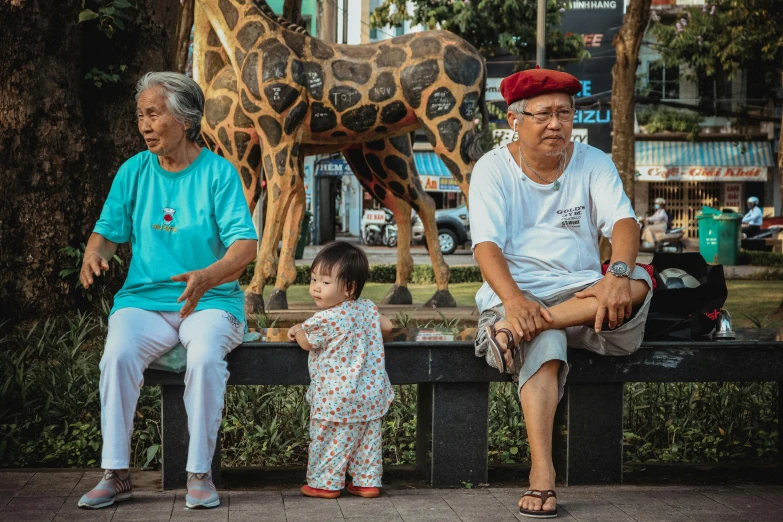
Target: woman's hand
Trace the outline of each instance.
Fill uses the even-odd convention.
[[[103,271],[108,271],[109,269],[108,259],[104,257],[96,250],[86,249],[83,259],[80,274],[80,280],[84,288],[86,289],[94,283],[94,277],[100,276]]]
[[[103,271],[109,270],[109,261],[115,254],[118,244],[110,241],[101,235],[96,233],[92,233],[86,245],[80,272],[80,281],[84,288],[86,289],[93,284],[94,278],[101,275]]]
[[[207,291],[215,286],[212,282],[208,269],[202,269],[188,272],[170,277],[172,281],[182,282],[186,282],[186,288],[176,302],[186,301],[180,311],[180,315],[183,319],[190,315],[195,309],[199,301]]]

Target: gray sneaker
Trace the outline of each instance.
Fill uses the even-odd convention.
[[[188,473],[186,500],[186,508],[211,508],[216,507],[221,503],[215,487],[212,481],[211,473]]]
[[[120,478],[115,470],[106,470],[102,479],[92,490],[82,496],[78,503],[78,507],[92,509],[97,509],[107,507],[112,505],[117,501],[129,500],[132,496],[132,486],[131,475],[129,471],[125,478]]]

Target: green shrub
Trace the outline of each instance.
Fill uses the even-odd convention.
[[[106,333],[105,316],[77,313],[55,319],[4,328],[0,342],[0,446],[0,467],[31,467],[38,466],[61,467],[96,467],[100,465],[99,371],[98,367]],[[137,467],[145,464],[148,449],[159,441],[160,391],[156,388],[142,388],[133,440],[133,462]],[[151,463],[157,463],[157,448]]]
[[[756,266],[761,266],[783,268],[783,253],[773,252],[768,252],[745,250],[741,250],[740,257],[740,263]]]
[[[483,282],[482,276],[478,266],[454,266],[449,269],[449,283],[464,283]],[[376,283],[391,284],[395,283],[397,266],[393,264],[377,264],[370,267],[368,282]],[[416,264],[413,269],[410,279],[410,284],[435,284],[435,279],[432,265]],[[296,266],[296,278],[294,284],[301,285],[309,284],[311,269],[309,265]],[[255,260],[249,264],[244,273],[239,279],[240,285],[248,285],[252,278],[255,266]],[[268,285],[274,281],[267,281]]]
[[[18,326],[0,325],[0,467],[98,467],[100,463],[100,408],[98,392],[98,365],[106,334],[105,314],[76,314]],[[624,457],[627,462],[772,462],[776,457],[778,433],[778,388],[776,383],[666,383],[632,383],[625,386],[624,429]],[[309,413],[304,386],[228,386],[222,428],[222,461],[225,466],[282,466],[307,464]],[[490,389],[489,420],[489,459],[492,464],[529,462],[529,444],[514,383],[492,383]],[[415,460],[417,387],[394,386],[396,398],[383,421],[384,463],[389,464],[412,464]],[[157,466],[160,458],[160,389],[144,386],[139,401],[132,440],[132,466]],[[456,325],[444,323],[425,326],[451,328]]]
[[[697,113],[685,110],[680,110],[657,106],[647,106],[637,112],[637,118],[639,125],[646,127],[645,132],[651,134],[661,132],[679,132],[688,133],[691,140],[695,138],[700,132],[700,124],[702,120],[701,116]]]

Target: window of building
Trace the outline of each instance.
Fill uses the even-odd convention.
[[[648,71],[648,83],[650,90],[650,97],[661,99],[679,99],[680,94],[679,81],[679,66],[666,67],[662,64],[658,63],[650,63]]]

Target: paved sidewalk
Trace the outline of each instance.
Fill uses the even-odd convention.
[[[346,495],[336,500],[305,499],[296,488],[221,491],[222,506],[212,510],[187,510],[184,504],[184,491],[159,492],[159,472],[134,473],[134,499],[102,510],[88,511],[77,508],[77,499],[99,481],[100,472],[45,471],[0,471],[0,522],[13,521],[147,521],[151,522],[188,521],[244,522],[249,521],[291,522],[327,522],[338,521],[361,522],[512,522],[527,519],[518,515],[517,502],[521,490],[517,488],[486,488],[467,490],[441,490],[394,487],[386,489],[378,499],[363,499]],[[783,486],[605,486],[601,487],[561,487],[558,491],[561,509],[559,520],[586,522],[681,522],[690,521],[713,522],[750,521],[770,522],[783,520]]]

